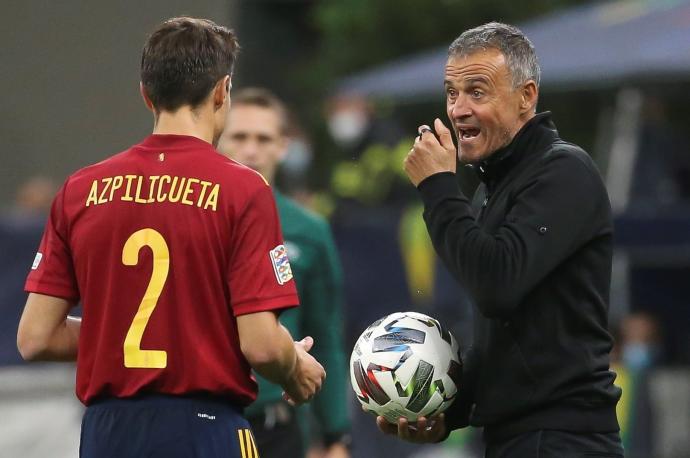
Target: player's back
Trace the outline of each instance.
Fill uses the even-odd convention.
[[[85,403],[102,396],[126,397],[143,392],[178,394],[204,392],[227,396],[244,405],[256,396],[249,366],[240,351],[234,315],[270,308],[294,294],[294,287],[283,285],[280,276],[272,271],[270,251],[282,243],[278,225],[262,224],[264,216],[275,221],[276,212],[269,187],[258,174],[218,154],[210,144],[190,136],[154,135],[130,149],[72,175],[62,190],[61,214],[51,215],[52,224],[63,224],[62,233],[66,237],[83,306],[83,318],[78,359],[77,394]]]

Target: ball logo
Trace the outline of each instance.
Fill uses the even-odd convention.
[[[277,281],[281,286],[291,280],[293,276],[287,253],[286,246],[281,244],[277,246],[269,252],[269,256],[274,269]]]

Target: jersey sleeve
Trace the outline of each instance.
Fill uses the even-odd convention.
[[[65,186],[62,187],[56,196],[52,204],[50,213],[39,248],[25,284],[25,291],[53,296],[70,300],[79,301],[80,295],[73,263],[71,251],[69,245],[67,231],[68,226],[63,206],[64,200]]]
[[[235,316],[270,310],[277,310],[297,306],[299,302],[280,226],[278,214],[272,192],[269,186],[262,186],[253,196],[239,217],[232,244],[228,283],[230,292],[232,309]]]

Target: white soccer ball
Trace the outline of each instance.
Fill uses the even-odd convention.
[[[423,314],[414,312],[398,312],[384,317],[371,324],[361,335],[355,345],[350,360],[351,384],[358,399],[367,410],[382,416],[390,423],[397,423],[398,418],[404,417],[412,423],[422,416],[427,417],[441,413],[452,404],[456,394],[462,370],[462,366],[458,354],[458,343],[450,333],[435,319]]]

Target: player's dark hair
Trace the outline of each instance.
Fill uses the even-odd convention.
[[[156,110],[174,111],[184,105],[199,106],[210,93],[219,80],[232,73],[239,47],[236,36],[232,30],[218,25],[209,20],[186,17],[176,17],[163,22],[149,36],[144,46],[141,61],[141,79],[145,92]]]
[[[256,106],[272,110],[276,112],[280,120],[280,130],[283,135],[288,135],[290,128],[289,112],[284,102],[269,90],[264,88],[254,87],[250,87],[233,91],[231,95],[231,102],[233,106],[247,105],[252,106]]]

